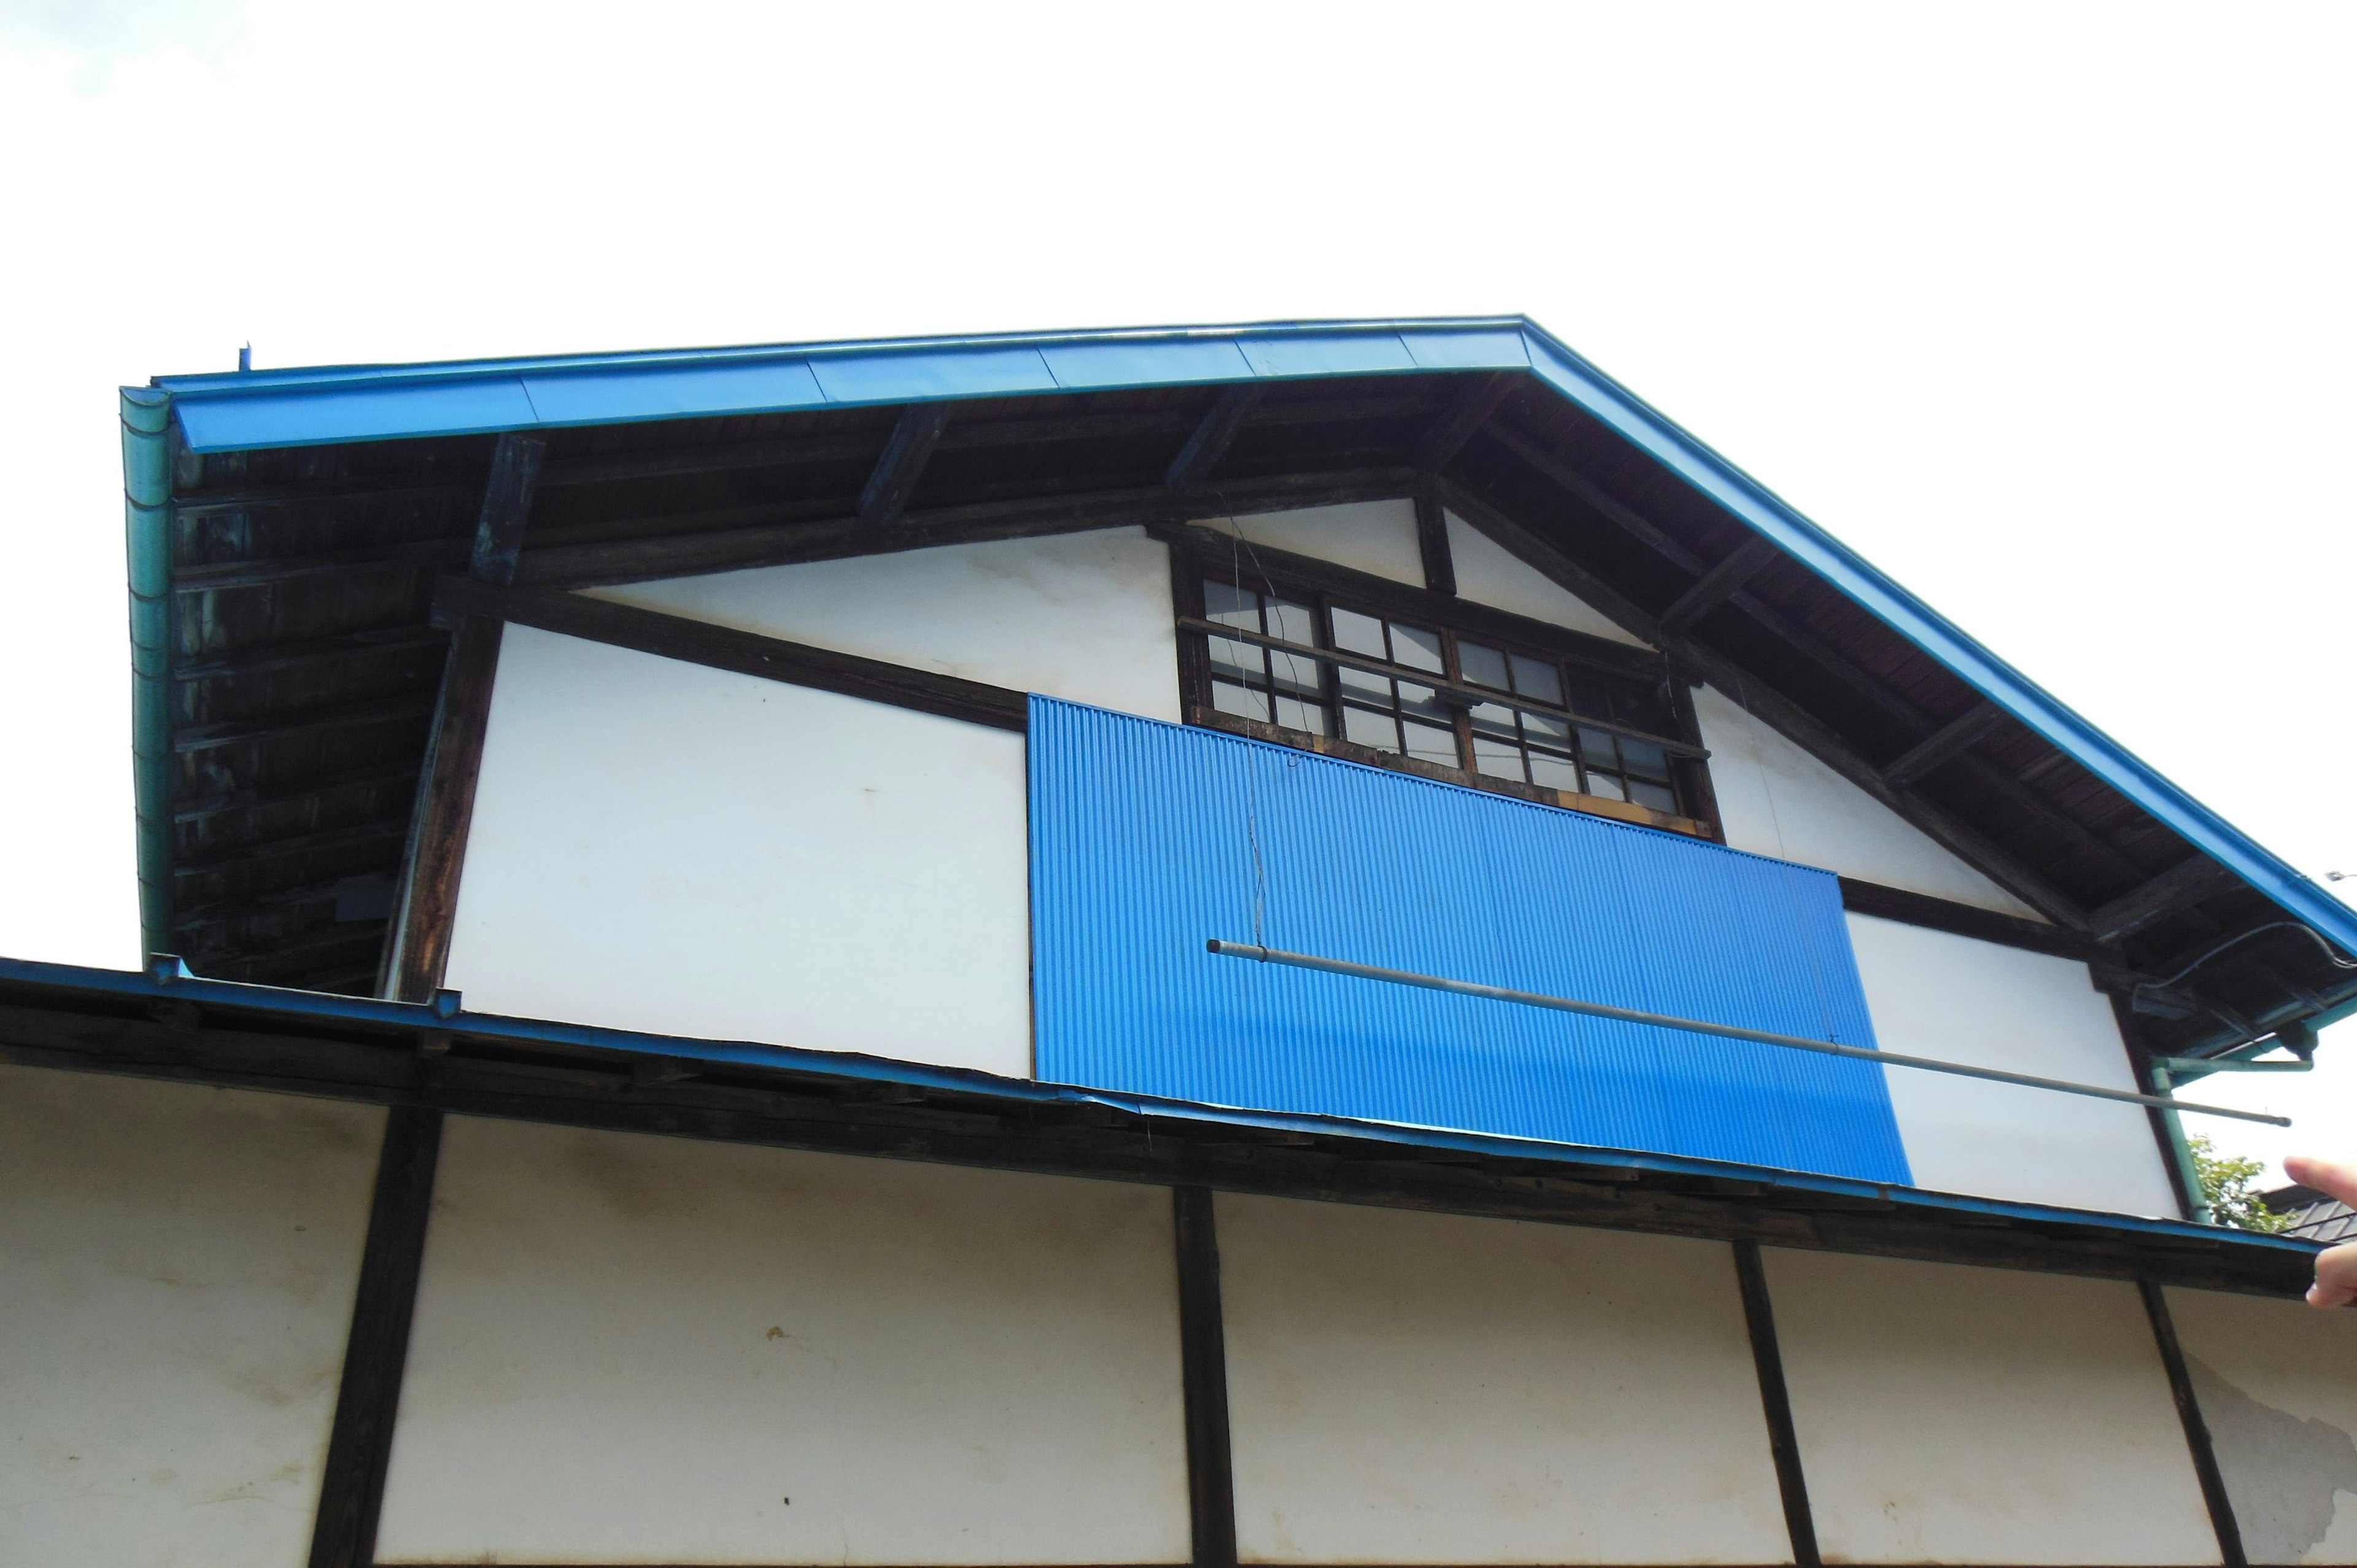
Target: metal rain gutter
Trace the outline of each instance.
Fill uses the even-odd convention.
[[[1774,1167],[1309,1113],[1263,1111],[1108,1091],[894,1059],[748,1042],[702,1040],[590,1026],[465,1012],[459,993],[443,991],[430,1003],[404,1003],[195,978],[177,958],[158,955],[144,973],[0,958],[0,985],[27,985],[54,992],[161,1002],[181,1001],[300,1023],[443,1032],[479,1040],[554,1045],[780,1069],[1043,1103],[1097,1103],[1137,1115],[1457,1150],[1487,1156],[1549,1160],[1574,1166],[1603,1165],[1757,1182],[1774,1187],[1886,1201],[1906,1208],[1975,1214],[2314,1255],[2320,1246],[2304,1240],[2169,1219],[2103,1212],[1929,1190]]]
[[[158,388],[122,388],[120,397],[130,631],[133,658],[133,736],[138,894],[144,952],[162,951],[169,948],[170,910],[171,685],[171,395]]]

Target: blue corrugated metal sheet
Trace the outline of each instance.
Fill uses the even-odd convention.
[[[1902,1184],[1910,1177],[1880,1066],[1208,955],[1212,936],[1871,1047],[1872,1032],[1833,875],[1668,834],[1284,748],[1034,696],[1029,732],[1038,1073],[1051,1081],[1188,1101],[1637,1149]]]

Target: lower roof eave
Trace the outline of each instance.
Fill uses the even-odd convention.
[[[887,1058],[468,1012],[457,992],[414,1004],[200,979],[169,959],[141,973],[0,958],[0,1060],[582,1125],[1641,1230],[2287,1295],[2305,1289],[2317,1243],[2190,1222],[1990,1198],[1709,1159],[1127,1094]]]

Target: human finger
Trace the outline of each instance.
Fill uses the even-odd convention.
[[[2322,1159],[2313,1155],[2295,1155],[2286,1158],[2285,1168],[2294,1181],[2357,1208],[2357,1166]]]
[[[2317,1256],[2316,1280],[2307,1295],[2309,1305],[2322,1308],[2337,1308],[2357,1301],[2357,1242],[2348,1242],[2329,1249]]]

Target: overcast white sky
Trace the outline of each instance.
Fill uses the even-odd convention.
[[[259,367],[949,331],[1369,315],[1527,312],[1756,475],[2310,875],[2357,868],[2348,638],[2357,591],[2348,471],[2357,406],[2355,7],[2109,5],[916,5],[290,4],[276,0],[0,0],[0,270],[10,371],[0,378],[11,612],[0,620],[0,953],[125,967],[137,963],[115,386],[162,372],[230,369],[249,339]],[[2319,1074],[2254,1081],[2301,1123],[2288,1143],[2214,1122],[2223,1146],[2357,1152],[2357,1024],[2329,1033]]]

